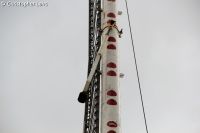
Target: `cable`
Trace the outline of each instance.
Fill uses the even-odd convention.
[[[126,9],[128,18],[129,27],[131,38],[132,47],[134,58],[135,65],[137,76],[138,83],[140,95],[142,106],[143,114],[145,123],[146,131],[148,133],[148,128],[146,116],[145,110],[143,97],[141,85],[140,80],[138,67],[137,62],[135,48],[133,38],[132,30],[130,21],[130,17],[129,13],[128,4],[127,0],[125,0],[126,5]]]

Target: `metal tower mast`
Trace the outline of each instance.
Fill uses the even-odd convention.
[[[118,36],[120,37],[122,31],[119,31],[116,24],[117,11],[116,8],[116,0],[89,0],[89,50],[88,73],[88,77],[83,91],[79,95],[78,101],[85,104],[84,128],[83,133],[120,133],[119,103],[118,82],[119,75],[118,68],[118,49],[117,44]]]

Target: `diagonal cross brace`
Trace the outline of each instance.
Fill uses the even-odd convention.
[[[87,92],[89,88],[91,81],[95,73],[100,60],[101,60],[101,57],[104,51],[105,41],[106,40],[108,39],[105,39],[103,43],[99,49],[99,52],[98,50],[97,55],[93,64],[90,72],[85,84],[84,88],[82,92],[80,92],[78,99],[79,102],[81,103],[85,103],[85,102],[87,98]]]

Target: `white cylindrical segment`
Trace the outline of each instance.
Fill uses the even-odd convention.
[[[106,45],[105,50],[105,51],[102,56],[102,80],[101,101],[101,133],[120,133],[120,114],[119,107],[120,109],[119,100],[119,93],[118,89],[119,85],[119,73],[118,68],[119,70],[118,61],[118,48],[117,44],[118,40],[118,31],[116,30],[116,25],[114,24],[115,26],[111,26],[110,25],[111,20],[113,23],[113,20],[116,21],[117,14],[116,5],[117,0],[103,0],[103,14],[104,14],[102,19],[103,25],[103,27],[110,26],[110,28],[110,32],[108,33],[109,29],[109,28],[108,28],[103,31],[102,40],[105,38],[107,39],[105,45]]]

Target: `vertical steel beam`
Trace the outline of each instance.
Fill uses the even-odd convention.
[[[100,95],[100,76],[99,72],[100,70],[100,66],[98,63],[97,69],[92,79],[91,83],[87,92],[87,98],[85,102],[85,109],[84,122],[83,133],[99,133],[99,103]],[[88,63],[88,77],[95,59],[96,55],[101,44],[101,37],[99,29],[101,29],[101,11],[100,13],[101,7],[101,0],[89,0],[89,43],[88,56],[89,54]]]

